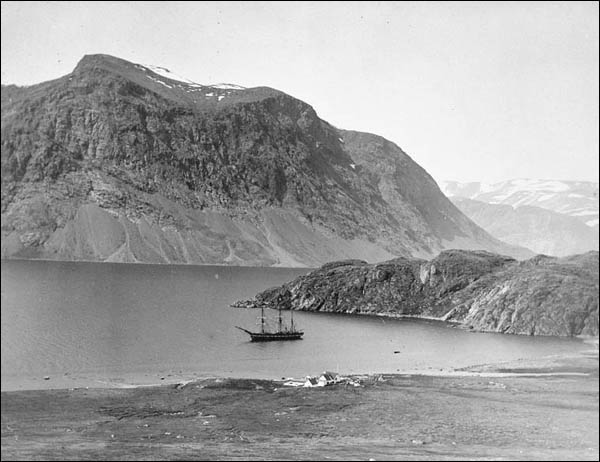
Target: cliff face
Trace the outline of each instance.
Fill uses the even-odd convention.
[[[265,265],[311,266],[338,258],[359,258],[376,261],[400,255],[433,255],[447,247],[482,248],[519,256],[529,255],[526,250],[501,243],[473,224],[446,199],[426,172],[392,143],[373,135],[338,130],[320,119],[310,105],[265,86],[247,89],[230,85],[207,86],[175,79],[171,74],[104,55],[85,56],[72,73],[60,79],[25,88],[2,86],[2,256],[164,263],[219,263]]]
[[[352,260],[326,264],[319,269],[286,284],[258,294],[253,301],[243,302],[243,306],[256,306],[281,307],[295,310],[369,314],[422,316],[454,321],[476,330],[517,334],[573,336],[581,334],[598,336],[598,251],[560,259],[541,255],[522,262],[486,252],[477,252],[453,250],[443,252],[431,261],[409,258],[400,258],[374,265],[362,261]]]

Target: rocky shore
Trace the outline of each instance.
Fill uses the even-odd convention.
[[[378,264],[370,264],[361,260],[350,260],[328,263],[316,270],[281,286],[270,289],[256,295],[254,299],[241,301],[233,306],[250,308],[262,306],[273,308],[342,313],[424,317],[457,322],[467,328],[483,331],[530,335],[553,335],[557,336],[598,335],[599,280],[597,251],[561,258],[539,255],[528,260],[518,262],[512,258],[483,251],[448,250],[429,261],[413,258],[398,258]]]

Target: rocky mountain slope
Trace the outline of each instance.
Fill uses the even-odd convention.
[[[3,86],[1,103],[2,257],[165,263],[215,263],[261,265],[314,266],[337,258],[357,258],[375,262],[401,255],[433,256],[447,247],[482,249],[523,257],[531,252],[499,242],[464,216],[441,192],[431,177],[395,144],[375,135],[339,130],[319,118],[311,106],[277,90],[265,87],[245,88],[229,84],[201,85],[175,75],[162,68],[143,66],[105,55],[85,56],[70,75],[30,87]]]
[[[487,203],[510,205],[516,208],[527,205],[538,207],[574,217],[591,227],[597,227],[599,220],[599,184],[594,182],[523,179],[516,179],[492,184],[478,182],[469,182],[443,181],[439,184],[443,192],[449,197],[467,198]]]
[[[575,217],[558,213],[538,207],[526,205],[514,208],[510,205],[486,203],[469,199],[455,197],[451,200],[462,212],[489,233],[505,242],[517,245],[522,245],[537,253],[556,256],[565,256],[599,249],[599,240],[598,229],[588,226]]]
[[[528,260],[518,262],[511,258],[485,252],[450,250],[441,253],[430,261],[413,258],[398,258],[374,265],[358,260],[349,260],[326,264],[319,269],[286,284],[258,294],[252,301],[240,302],[239,306],[255,307],[262,305],[296,310],[400,316],[432,317],[448,321],[455,321],[476,330],[517,334],[570,336],[579,335],[598,335],[599,263],[598,251],[564,258],[556,258],[539,255]]]

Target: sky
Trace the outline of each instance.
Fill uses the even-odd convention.
[[[599,123],[599,11],[598,2],[175,2],[1,2],[1,80],[3,84],[31,85],[70,73],[84,54],[105,53],[138,63],[160,65],[201,84],[226,82],[247,86],[271,86],[311,104],[321,118],[340,128],[377,133],[396,143],[437,180],[496,182],[514,178],[529,178],[598,181]]]

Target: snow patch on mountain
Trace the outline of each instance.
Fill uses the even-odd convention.
[[[174,88],[173,87],[160,80],[155,78],[151,76],[148,76],[149,79],[166,87],[170,89]]]
[[[215,84],[209,85],[210,87],[220,89],[238,90],[242,90],[246,89],[245,87],[233,84],[225,83],[218,83],[220,84]]]
[[[570,213],[572,214],[571,215],[576,216],[580,216],[593,215],[598,213],[592,210],[579,210],[575,212]]]
[[[188,84],[199,85],[194,82],[171,71],[163,67],[152,65],[143,65],[149,69],[156,74],[160,75],[160,76],[168,78],[172,80],[183,82]]]
[[[186,84],[187,88],[176,85],[180,88],[184,89],[189,92],[202,90],[204,87],[219,90],[231,90],[226,93],[230,94],[232,90],[245,90],[246,87],[234,84],[226,83],[221,83],[209,85],[202,85],[171,71],[164,67],[146,64],[147,65],[135,65],[135,67],[141,70],[148,71],[148,70],[162,77],[163,77]],[[173,87],[158,79],[148,76],[148,78],[169,88],[173,88]],[[219,96],[219,101],[226,96]],[[213,96],[213,93],[210,93],[205,96]]]

